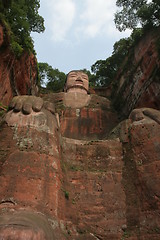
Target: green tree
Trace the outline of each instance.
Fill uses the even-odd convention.
[[[40,16],[38,12],[40,5],[40,0],[0,0],[0,4],[1,16],[0,14],[1,21],[5,21],[8,25],[10,28],[11,46],[13,50],[20,48],[29,50],[33,51],[33,42],[31,36],[30,37],[31,32],[37,32],[39,33],[44,31],[45,30],[44,25],[44,19]]]
[[[122,9],[116,13],[115,16],[115,23],[117,28],[121,31],[128,29],[134,29],[139,26],[146,27],[160,26],[160,0],[153,0],[149,2],[146,0],[116,0],[116,5]]]
[[[46,88],[51,91],[56,92],[62,91],[65,83],[66,78],[66,74],[65,73],[58,70],[59,69],[54,69],[47,63],[40,63],[38,64],[39,68],[40,84],[44,84],[45,81],[46,83]]]
[[[129,28],[133,30],[131,36],[127,38],[120,39],[119,41],[115,43],[113,47],[113,51],[111,56],[105,60],[99,60],[91,66],[91,70],[94,74],[94,80],[95,86],[108,86],[112,81],[115,77],[118,71],[125,61],[129,65],[129,60],[132,56],[133,52],[133,48],[137,43],[140,39],[144,33],[144,29],[151,27],[160,25],[160,0],[153,0],[149,2],[146,0],[117,0],[116,5],[122,9],[115,14],[115,19],[116,27],[121,31]],[[140,24],[144,28],[137,28]]]
[[[128,53],[131,45],[131,39],[129,38],[123,38],[114,44],[113,51],[111,56],[105,60],[99,60],[94,64],[91,67],[91,69],[95,76],[94,78],[95,80],[95,86],[107,86],[111,83],[115,76],[118,70]]]
[[[1,12],[4,11],[5,8],[9,8],[10,4],[11,6],[11,1],[13,0],[1,0],[0,3],[0,8]]]

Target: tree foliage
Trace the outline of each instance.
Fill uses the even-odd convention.
[[[134,29],[139,26],[144,27],[148,27],[159,26],[160,24],[160,0],[154,0],[150,1],[144,0],[116,0],[116,5],[122,9],[116,13],[115,16],[115,23],[117,28],[121,31],[128,29]]]
[[[44,31],[44,19],[40,16],[38,12],[40,5],[40,0],[0,0],[0,4],[1,20],[6,22],[10,29],[11,44],[13,49],[14,50],[19,48],[33,50],[33,44],[31,36],[30,37],[31,32],[37,32],[39,33]]]
[[[124,38],[122,39],[121,39],[117,42],[114,44],[113,51],[111,56],[105,60],[99,60],[94,64],[91,67],[92,72],[95,74],[96,84],[94,85],[99,86],[108,86],[114,78],[121,64],[127,55],[130,47],[130,42],[131,42],[130,38]]]
[[[130,37],[121,39],[114,44],[113,49],[112,55],[108,58],[104,60],[99,60],[91,66],[91,69],[94,74],[94,80],[95,86],[108,86],[116,76],[117,72],[123,63],[126,58],[128,56],[131,49],[131,48],[135,46],[141,37],[143,33],[142,29],[140,28],[136,28],[138,29],[134,29]]]
[[[40,63],[38,64],[39,68],[40,83],[42,86],[45,82],[46,84],[46,88],[51,91],[56,92],[62,91],[65,83],[66,78],[66,74],[64,72],[60,72],[58,69],[54,69],[47,63]]]
[[[127,38],[120,39],[119,41],[114,44],[112,55],[108,58],[104,60],[99,60],[91,66],[91,69],[94,74],[94,82],[96,86],[108,86],[112,81],[115,77],[118,71],[122,65],[125,59],[130,57],[132,53],[131,49],[135,46],[142,36],[144,34],[145,30],[151,27],[158,26],[160,25],[160,0],[154,0],[150,1],[144,0],[116,0],[116,4],[121,10],[115,14],[115,22],[116,26],[120,31],[125,30],[128,28],[133,30],[131,36]],[[139,29],[138,26],[142,26]]]

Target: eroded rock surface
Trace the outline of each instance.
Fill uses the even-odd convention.
[[[34,55],[30,53],[24,52],[21,57],[18,58],[18,57],[14,55],[10,48],[10,41],[8,35],[7,35],[5,27],[0,23],[0,102],[4,105],[8,106],[9,103],[14,96],[18,95],[22,95],[26,94],[31,95],[37,95],[38,91],[37,84],[38,75],[37,68],[37,61]]]
[[[0,188],[1,195],[0,202],[0,238],[5,239],[23,240],[38,239],[42,240],[55,239],[59,240],[68,239],[75,240],[114,239],[144,240],[153,239],[158,240],[160,236],[160,195],[159,190],[160,178],[159,174],[160,164],[160,113],[158,109],[146,108],[134,109],[126,120],[119,123],[117,114],[112,108],[111,103],[107,98],[98,96],[94,94],[89,95],[86,90],[81,92],[76,85],[73,91],[47,95],[42,98],[31,96],[20,96],[13,98],[10,108],[0,129],[0,137],[1,141],[0,150],[0,179],[1,183]],[[83,85],[83,80],[78,73],[78,84]],[[73,74],[74,81],[77,82]]]
[[[49,222],[46,218],[46,217],[41,214],[39,214],[32,212],[22,210],[20,211],[14,212],[10,212],[6,214],[0,216],[0,239],[8,239],[17,240],[21,239],[34,240],[47,240],[54,239],[56,238],[53,232],[53,230]]]
[[[125,164],[124,175],[124,185],[126,196],[126,202],[127,206],[126,211],[127,225],[130,230],[133,236],[136,232],[136,227],[139,233],[137,231],[137,240],[139,236],[141,240],[142,239],[151,239],[153,235],[153,239],[159,239],[160,230],[160,221],[159,217],[160,209],[160,196],[159,191],[160,177],[159,173],[160,155],[160,129],[159,120],[160,118],[159,111],[151,109],[138,109],[136,111],[141,112],[141,116],[139,118],[139,113],[135,116],[135,110],[131,113],[131,117],[133,122],[128,125],[128,143],[124,143],[124,148],[125,152],[124,157]]]
[[[119,113],[123,119],[128,117],[132,110],[136,108],[141,108],[146,107],[158,109],[160,110],[160,60],[158,48],[159,40],[159,27],[158,29],[154,29],[147,32],[136,45],[131,51],[129,56],[125,59],[123,64],[118,73],[116,79],[113,80],[114,84],[113,95],[114,106]]]
[[[0,172],[1,170],[0,178],[1,184],[0,188],[1,196],[0,204],[1,218],[1,229],[0,233],[3,239],[64,239],[63,236],[59,237],[59,230],[58,219],[59,197],[61,190],[61,181],[62,177],[60,165],[59,133],[56,118],[54,114],[44,108],[45,105],[42,99],[36,99],[38,103],[35,103],[35,97],[22,96],[21,103],[19,106],[19,99],[17,98],[16,104],[11,104],[12,109],[7,113],[5,121],[1,127],[0,134],[1,144],[0,149],[1,165]],[[52,225],[53,224],[56,231],[55,237],[46,237],[45,232],[41,229],[41,225],[32,225],[30,220],[26,220],[26,225],[19,218],[15,218],[16,214],[23,209],[21,215],[22,219],[28,211],[34,213],[30,215],[32,221],[33,220],[34,214],[41,213],[49,220],[48,226],[51,230],[52,235],[54,235]],[[23,109],[26,105],[26,98],[29,98],[28,104],[31,104],[32,108],[30,114]],[[15,223],[5,225],[5,219],[9,215]]]

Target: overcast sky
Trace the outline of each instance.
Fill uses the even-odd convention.
[[[90,70],[92,64],[93,64],[98,60],[108,58],[112,53],[114,43],[121,38],[130,36],[130,32],[125,32],[121,33],[115,28],[114,19],[114,14],[117,10],[116,5],[116,0],[40,0],[41,5],[39,13],[45,20],[45,32],[40,34],[36,33],[32,34],[34,41],[37,57],[39,62],[46,62],[54,68],[57,68],[61,71],[67,73],[71,70],[86,69]]]

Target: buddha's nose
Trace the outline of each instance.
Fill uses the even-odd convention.
[[[77,79],[75,80],[82,80],[82,77],[81,76],[77,76]]]

